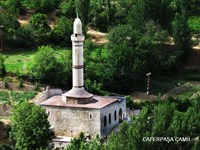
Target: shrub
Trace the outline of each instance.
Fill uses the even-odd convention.
[[[12,91],[11,94],[12,100],[18,102],[27,101],[34,98],[36,96],[37,92],[33,91],[25,92],[16,92]]]
[[[24,87],[23,82],[23,80],[21,78],[19,81],[19,85],[18,86],[19,88],[23,88]]]
[[[0,101],[4,103],[9,101],[9,93],[6,91],[0,91]]]
[[[45,14],[38,13],[33,15],[32,15],[29,22],[30,27],[32,31],[33,36],[35,41],[36,42],[40,44],[40,43],[44,43],[48,41],[49,37],[49,36],[51,29],[48,23],[47,18]]]
[[[6,71],[5,67],[4,62],[5,61],[2,54],[0,54],[0,77],[2,77],[2,78],[6,75]]]
[[[0,150],[13,150],[13,149],[10,145],[4,144],[0,144]]]
[[[6,88],[6,90],[9,86],[8,79],[6,77],[4,80],[4,88]]]

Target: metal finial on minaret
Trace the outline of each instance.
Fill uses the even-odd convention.
[[[72,59],[73,64],[72,68],[73,76],[73,88],[68,92],[64,94],[63,95],[63,100],[67,102],[68,103],[87,103],[91,101],[93,96],[93,95],[84,90],[84,73],[83,54],[83,48],[84,36],[82,33],[82,23],[80,19],[78,18],[78,14],[77,12],[77,17],[74,22],[73,25],[73,33],[71,37],[72,43]]]
[[[76,11],[76,15],[78,19],[79,18],[78,15],[78,11]]]

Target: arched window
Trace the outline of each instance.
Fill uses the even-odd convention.
[[[114,114],[114,119],[116,122],[117,116],[117,114],[115,109]]]
[[[123,120],[122,115],[122,109],[120,107],[119,112],[119,122],[122,122],[122,118]]]
[[[89,114],[89,118],[91,121],[93,117],[92,114]]]
[[[111,113],[109,113],[109,124],[111,124]]]
[[[104,117],[104,127],[106,127],[107,123],[107,119],[105,115]]]

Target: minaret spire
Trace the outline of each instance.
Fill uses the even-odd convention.
[[[76,15],[78,19],[79,18],[78,15],[78,11],[76,11]]]
[[[72,43],[72,57],[73,63],[72,67],[73,81],[73,86],[71,90],[63,95],[63,100],[64,100],[68,103],[87,103],[91,101],[93,97],[93,95],[84,90],[84,75],[83,52],[83,48],[84,36],[82,32],[82,23],[80,19],[78,18],[78,14],[77,12],[77,17],[74,22],[73,27],[73,33],[71,37]]]

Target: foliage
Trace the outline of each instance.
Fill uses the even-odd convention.
[[[66,82],[67,84],[70,78],[71,80],[70,62],[72,61],[67,57],[69,56],[63,56],[62,60],[65,60],[62,62],[60,62],[56,59],[55,54],[56,54],[54,50],[49,46],[43,46],[39,48],[37,53],[35,56],[35,61],[30,74],[32,80],[39,82],[46,83],[58,86],[62,86],[66,85]],[[56,71],[56,75],[55,73]],[[60,80],[61,79],[63,80]]]
[[[191,49],[191,37],[187,21],[188,19],[188,5],[189,1],[188,0],[184,1],[177,1],[180,2],[176,5],[180,7],[176,8],[181,10],[179,11],[177,11],[174,18],[172,25],[173,29],[173,35],[175,46],[177,51],[177,55],[184,61],[188,53]]]
[[[188,25],[190,29],[191,30],[195,33],[198,34],[200,31],[200,17],[198,16],[191,16],[193,17],[189,17],[188,20]]]
[[[138,75],[146,74],[146,72],[150,71],[155,73],[159,72],[171,71],[175,69],[178,63],[178,58],[174,51],[166,50],[167,45],[165,43],[168,39],[168,32],[159,28],[161,27],[151,20],[145,23],[144,26],[143,31],[136,30],[133,26],[128,24],[115,27],[109,33],[108,37],[109,41],[107,49],[109,50],[108,63],[108,69],[106,74],[108,81],[106,87],[110,87],[112,90],[119,91],[128,91],[132,88],[137,87],[137,77],[135,81],[135,74]]]
[[[37,93],[34,91],[20,92],[16,92],[12,91],[11,94],[12,100],[16,102],[20,102],[27,101],[34,98],[35,97]]]
[[[21,78],[19,81],[19,85],[18,86],[19,88],[23,88],[24,87],[23,82],[23,80]]]
[[[142,50],[144,49],[137,49],[135,43],[136,45],[136,40],[134,40],[138,38],[138,32],[136,31],[130,32],[128,31],[132,30],[130,26],[119,26],[113,29],[110,31],[108,38],[110,42],[108,44],[109,53],[108,60],[108,67],[106,71],[107,80],[109,81],[107,86],[118,91],[125,91],[130,90],[130,86],[132,86],[133,81],[131,75],[136,73],[139,74],[145,70],[145,62],[142,58],[145,53],[146,52]],[[128,30],[123,30],[126,29]]]
[[[101,83],[97,83],[97,82],[95,79],[93,83],[90,79],[86,79],[85,82],[85,86],[86,90],[94,94],[102,95],[106,95],[107,94],[104,90],[103,92],[103,85]]]
[[[4,88],[6,88],[6,90],[9,86],[8,82],[8,78],[4,78]]]
[[[35,82],[34,86],[35,84],[34,90],[37,91],[39,90],[40,84],[38,82]]]
[[[17,38],[14,38],[14,43],[15,41],[16,46],[21,47],[29,47],[36,46],[36,44],[34,42],[34,37],[32,35],[32,28],[28,25],[23,25],[22,27],[21,25],[15,33],[15,36],[13,36]]]
[[[124,121],[120,127],[120,131],[116,134],[113,133],[108,139],[107,144],[107,149],[113,149],[118,150],[122,149],[126,150],[139,149],[169,149],[172,147],[176,149],[182,148],[187,149],[191,149],[197,146],[200,141],[192,141],[199,135],[199,131],[197,129],[200,125],[197,120],[199,119],[199,110],[195,111],[195,110],[200,108],[198,104],[200,99],[199,97],[192,101],[192,106],[186,110],[182,112],[177,110],[175,103],[164,102],[159,104],[152,107],[147,107],[143,109],[138,117],[132,116],[130,125],[125,122]],[[153,142],[153,140],[149,141],[143,141],[149,137],[173,137],[171,138],[179,137],[190,137],[190,142],[170,141],[170,139],[165,141]]]
[[[88,21],[89,17],[88,19],[90,4],[90,0],[83,0],[81,1],[76,1],[76,8],[79,15],[80,13],[80,18],[82,21],[84,26],[85,24],[87,27]]]
[[[133,109],[142,109],[142,108],[145,103],[137,102],[133,100],[131,96],[126,96],[126,107],[128,107],[132,110]]]
[[[22,8],[21,1],[23,0],[7,0],[5,3],[6,6],[9,13],[12,14],[16,14],[16,15],[20,13],[21,10],[22,12]]]
[[[38,13],[33,15],[32,15],[29,21],[29,25],[33,34],[35,42],[40,43],[40,44],[48,41],[49,36],[50,32],[51,29],[49,25],[45,14]]]
[[[6,75],[6,71],[5,64],[4,65],[5,60],[2,54],[0,54],[0,77],[2,78]]]
[[[9,101],[9,93],[6,91],[0,91],[0,101],[4,103]]]
[[[47,148],[50,138],[50,132],[49,127],[50,127],[49,123],[47,119],[48,117],[44,109],[39,106],[33,105],[35,104],[30,104],[26,102],[25,102],[17,104],[13,109],[12,112],[11,121],[11,125],[10,138],[15,144],[15,149],[28,149],[33,150],[43,148],[41,149]]]
[[[60,15],[62,15],[68,18],[75,18],[76,16],[75,12],[76,12],[75,8],[76,10],[75,4],[75,0],[69,0],[67,1],[62,1],[59,6]]]
[[[67,46],[71,45],[71,39],[70,39],[72,32],[73,34],[72,25],[73,20],[72,22],[72,20],[67,18],[63,16],[59,17],[55,26],[52,31],[50,37],[51,35],[51,38],[52,42],[57,44],[58,43],[63,43],[61,44]]]
[[[55,0],[42,0],[38,1],[32,0],[23,0],[22,3],[22,5],[30,9],[36,10],[38,12],[49,12],[53,10],[55,4]]]
[[[13,14],[2,12],[4,11],[0,9],[0,19],[1,25],[4,25],[3,30],[8,32],[9,33],[13,31],[13,30],[17,30],[20,26],[19,21],[18,23],[17,17]]]
[[[130,8],[129,16],[128,14],[129,21],[134,27],[142,31],[144,28],[145,22],[151,20],[152,20],[162,26],[161,27],[161,28],[168,29],[170,30],[171,26],[170,24],[173,18],[174,13],[172,8],[171,5],[172,0],[154,0],[150,1],[146,0],[136,0],[133,2],[133,6],[131,10]]]
[[[0,144],[0,150],[13,150],[13,149],[10,145],[4,144]]]
[[[68,150],[102,150],[106,147],[104,147],[103,142],[99,137],[100,136],[98,136],[94,139],[88,142],[87,140],[86,142],[86,138],[85,138],[83,133],[80,133],[79,137],[72,140],[71,144],[65,149]]]

